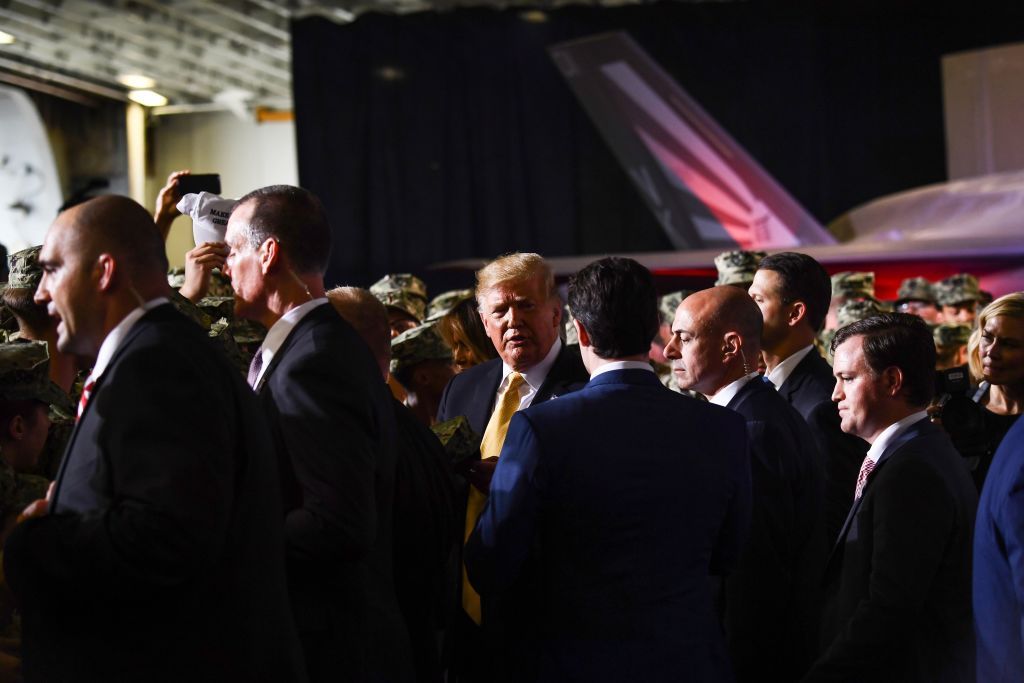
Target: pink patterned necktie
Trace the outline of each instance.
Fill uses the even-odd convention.
[[[859,472],[857,480],[854,501],[858,500],[862,494],[868,478],[875,466],[875,461],[869,457],[865,457]]]
[[[250,387],[255,388],[256,381],[262,368],[263,360],[262,355],[262,347],[260,347],[253,356],[247,376],[247,381]]]
[[[93,378],[89,377],[85,383],[83,389],[78,406],[76,421],[81,418],[82,415],[90,398],[95,385],[95,381]]]

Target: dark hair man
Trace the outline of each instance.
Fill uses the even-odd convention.
[[[735,573],[724,582],[724,627],[738,681],[797,680],[816,655],[816,629],[810,628],[819,618],[816,589],[825,557],[824,527],[819,521],[824,487],[820,458],[814,437],[798,412],[757,374],[756,364],[760,351],[762,315],[746,292],[733,286],[718,286],[689,295],[678,307],[673,324],[673,337],[665,348],[681,388],[698,390],[709,398],[710,402],[736,411],[745,418],[750,452],[753,506],[750,535]]]
[[[258,321],[269,329],[248,374],[265,410],[284,475],[285,534],[290,594],[311,680],[410,680],[413,675],[408,639],[394,593],[392,565],[392,511],[395,459],[395,425],[391,400],[367,345],[328,303],[322,281],[332,240],[323,206],[312,193],[294,186],[269,186],[244,195],[230,215],[225,239],[230,249],[225,266],[235,293],[236,315]]]
[[[486,499],[490,479],[513,412],[580,388],[587,380],[587,373],[580,359],[578,346],[565,346],[559,338],[561,308],[550,267],[538,253],[515,253],[496,258],[476,273],[476,297],[483,326],[499,356],[452,377],[444,392],[438,412],[438,423],[464,415],[475,433],[483,434],[479,460],[470,472],[463,539],[468,539]],[[461,608],[455,618],[456,635],[454,668],[464,681],[492,681],[496,668],[502,671],[516,669],[526,658],[514,657],[505,662],[495,658],[510,651],[499,640],[530,636],[514,624],[531,616],[519,612],[524,602],[513,597],[484,604],[464,575],[461,588]]]
[[[835,538],[852,502],[852,488],[868,445],[856,436],[844,434],[840,427],[838,414],[831,398],[834,382],[830,365],[815,351],[814,340],[824,323],[831,298],[831,281],[822,266],[810,256],[792,251],[767,256],[760,264],[748,293],[763,313],[762,349],[767,369],[766,377],[806,420],[816,438],[823,461],[825,481],[825,535],[830,541]]]
[[[631,259],[605,258],[582,269],[570,282],[569,303],[591,381],[582,390],[521,411],[512,418],[486,507],[465,551],[471,580],[485,598],[504,593],[525,573],[542,577],[531,600],[532,620],[524,625],[538,642],[540,652],[533,655],[539,680],[629,681],[730,680],[731,675],[712,604],[708,574],[728,571],[736,562],[749,513],[749,477],[743,420],[733,412],[682,396],[663,387],[646,358],[659,322],[653,278],[647,270]]]
[[[104,196],[62,212],[48,231],[39,259],[44,272],[35,297],[57,320],[58,350],[96,360],[79,405],[79,418],[50,499],[33,502],[7,542],[4,555],[5,575],[23,607],[23,647],[25,680],[97,681],[106,680],[294,680],[302,677],[301,655],[289,615],[283,563],[279,561],[283,530],[278,515],[277,469],[258,407],[230,364],[200,329],[169,306],[164,248],[151,217],[141,206],[124,197]]]
[[[826,606],[822,632],[826,649],[804,681],[858,680],[914,682],[973,681],[974,654],[971,609],[971,542],[978,494],[963,462],[946,434],[929,420],[925,411],[934,390],[935,349],[927,324],[911,314],[882,314],[858,321],[838,330],[833,345],[836,383],[833,398],[838,404],[844,432],[856,434],[871,444],[856,480],[853,503],[825,570]]]

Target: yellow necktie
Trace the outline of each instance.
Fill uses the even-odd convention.
[[[480,449],[481,459],[498,456],[506,436],[510,421],[520,405],[520,388],[525,380],[521,374],[514,372],[510,376],[508,384],[488,422],[482,440]],[[488,496],[470,485],[467,508],[464,542],[468,540],[485,505]],[[481,612],[480,597],[470,584],[463,564],[462,605],[465,611],[476,624],[481,624]]]

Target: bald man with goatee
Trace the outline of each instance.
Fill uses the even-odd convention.
[[[85,385],[77,423],[51,494],[29,507],[4,548],[5,575],[22,608],[24,681],[300,681],[306,679],[287,599],[276,463],[257,403],[230,363],[197,325],[181,316],[169,302],[164,246],[150,215],[139,205],[125,197],[105,196],[63,212],[48,231],[39,259],[44,272],[35,297],[57,321],[58,350],[96,361]]]
[[[711,402],[740,413],[746,420],[749,447],[753,508],[749,537],[735,572],[723,584],[724,626],[737,681],[795,680],[808,668],[815,653],[815,630],[809,627],[818,621],[816,590],[825,560],[824,532],[820,522],[823,491],[823,481],[815,439],[801,415],[756,372],[763,323],[760,309],[743,290],[729,286],[719,286],[690,295],[678,306],[665,354],[671,361],[679,387],[702,392]]]

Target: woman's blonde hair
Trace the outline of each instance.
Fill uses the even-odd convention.
[[[996,299],[982,309],[976,320],[977,324],[968,341],[968,362],[971,375],[974,382],[979,382],[983,376],[979,349],[981,336],[987,322],[991,318],[1002,316],[1008,316],[1024,320],[1024,292],[1015,292],[1003,296]]]

